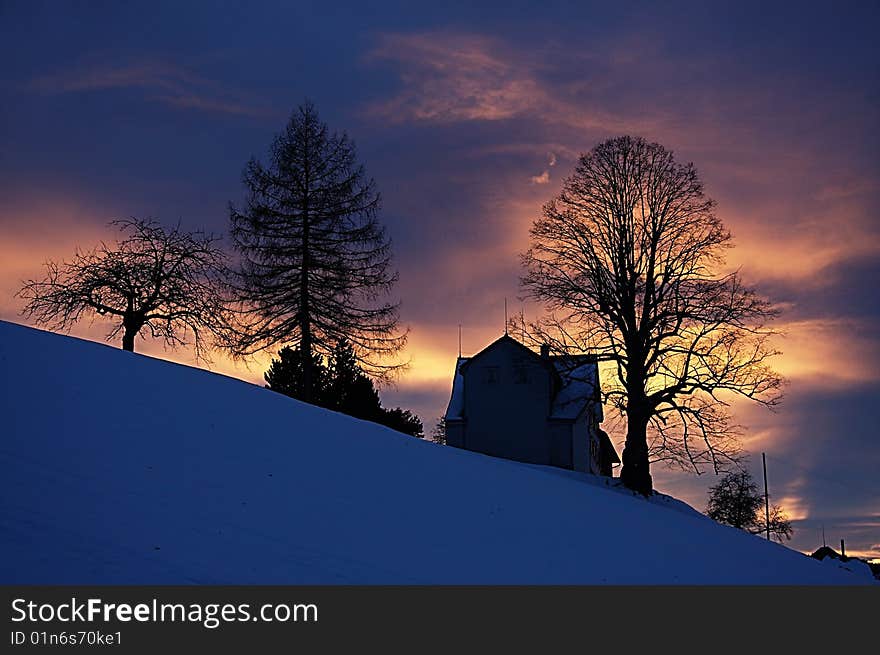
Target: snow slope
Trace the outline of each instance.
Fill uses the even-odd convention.
[[[515,463],[424,442],[363,421],[315,408],[234,379],[89,342],[0,322],[0,583],[294,584],[299,583],[579,583],[858,584],[863,578],[730,528],[719,526],[678,501],[662,496],[649,502],[583,474]]]

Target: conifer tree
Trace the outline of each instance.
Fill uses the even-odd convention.
[[[382,406],[379,395],[372,381],[359,366],[352,347],[344,339],[337,344],[326,364],[320,355],[313,353],[311,362],[312,390],[311,403],[358,418],[378,423],[412,436],[423,438],[423,426],[419,418],[410,411],[401,408],[387,409]],[[281,349],[278,359],[273,359],[270,368],[264,375],[268,388],[300,400],[305,400],[303,389],[304,369],[301,348],[286,347]]]
[[[302,350],[286,346],[278,352],[279,358],[272,360],[270,367],[264,374],[267,388],[300,400],[305,400],[305,392],[303,386],[304,368],[302,358]],[[315,404],[326,406],[329,402],[329,372],[323,362],[323,358],[318,354],[313,354],[311,365],[313,390],[311,395]]]
[[[252,158],[242,175],[247,197],[243,207],[230,206],[231,234],[241,262],[233,286],[240,305],[240,324],[233,352],[242,357],[282,343],[294,343],[302,352],[302,398],[311,400],[314,387],[313,354],[329,357],[336,344],[345,339],[351,346],[357,363],[370,375],[381,380],[398,366],[388,359],[403,347],[406,335],[398,329],[398,305],[384,300],[398,276],[391,269],[390,243],[377,219],[381,199],[372,179],[367,178],[363,166],[357,162],[354,145],[345,134],[331,133],[309,101],[296,109],[282,132],[274,140],[267,165]]]

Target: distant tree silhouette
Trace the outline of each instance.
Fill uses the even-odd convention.
[[[706,512],[709,517],[720,523],[738,528],[754,534],[764,533],[767,525],[763,511],[764,507],[764,498],[747,470],[729,472],[714,486],[710,488]],[[793,533],[792,524],[781,507],[775,505],[770,508],[770,532],[777,540],[790,539]]]
[[[47,277],[38,281],[29,279],[17,295],[27,301],[22,313],[37,323],[56,329],[68,329],[83,318],[108,317],[115,320],[115,325],[106,338],[111,339],[122,333],[122,348],[134,352],[136,336],[146,331],[151,337],[162,339],[168,348],[192,343],[197,358],[205,359],[208,346],[227,337],[228,313],[223,294],[223,280],[226,273],[225,255],[218,245],[219,238],[199,232],[187,233],[177,227],[167,230],[155,220],[132,218],[111,222],[124,236],[112,246],[102,243],[91,251],[77,251],[70,263],[47,262]]]
[[[282,132],[274,139],[267,166],[252,158],[242,176],[248,199],[241,210],[230,204],[232,238],[241,260],[233,286],[241,304],[240,325],[233,353],[243,357],[286,341],[303,350],[302,394],[309,401],[314,384],[312,366],[314,352],[329,357],[335,344],[344,339],[351,345],[358,364],[373,377],[383,379],[398,366],[388,360],[403,347],[406,335],[398,331],[397,305],[380,301],[396,281],[398,275],[390,270],[390,244],[376,218],[381,197],[357,160],[354,145],[345,134],[330,133],[310,101],[296,109]]]
[[[431,434],[431,441],[438,444],[445,445],[446,443],[446,420],[444,416],[440,416],[437,420]]]
[[[329,376],[328,393],[332,409],[355,417],[378,422],[382,414],[380,398],[372,382],[359,367],[352,347],[345,339],[336,345],[331,355],[328,368]]]
[[[768,300],[746,285],[737,272],[721,275],[715,273],[732,238],[714,212],[715,202],[706,196],[693,164],[678,164],[669,150],[640,138],[626,136],[605,141],[581,157],[559,196],[547,203],[531,228],[532,246],[522,258],[526,272],[522,280],[525,296],[547,303],[550,314],[530,327],[534,343],[548,343],[559,352],[592,352],[614,366],[614,377],[604,388],[605,399],[627,420],[621,477],[625,485],[644,494],[652,493],[651,462],[661,461],[698,472],[709,466],[719,473],[735,463],[740,453],[736,430],[726,410],[727,399],[738,394],[770,407],[778,402],[782,379],[768,367],[768,359],[777,353],[768,342],[772,333],[765,325],[778,313]]]
[[[378,423],[403,433],[420,438],[424,436],[422,423],[412,412],[400,408],[388,409],[382,407],[379,396],[371,379],[361,370],[351,345],[345,339],[336,345],[326,365],[321,355],[313,353],[311,365],[312,385],[311,403],[358,418]],[[272,361],[269,369],[264,375],[268,388],[300,400],[306,400],[303,387],[304,369],[301,349],[286,347],[279,352],[279,358]]]
[[[424,438],[423,424],[420,419],[410,411],[398,407],[393,409],[383,409],[383,413],[378,422],[392,429],[417,438]]]
[[[263,374],[267,387],[282,394],[302,400],[306,397],[303,387],[303,374],[302,351],[298,348],[286,346],[278,352],[279,359],[273,359],[268,370]],[[312,355],[312,396],[315,404],[325,406],[329,404],[330,393],[329,389],[330,373],[324,364],[322,356],[316,353]]]

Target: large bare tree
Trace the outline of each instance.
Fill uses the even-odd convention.
[[[653,490],[649,462],[661,460],[700,472],[707,466],[719,471],[738,458],[737,431],[727,407],[732,397],[743,396],[770,407],[779,401],[782,380],[767,363],[776,352],[771,345],[769,322],[778,313],[772,304],[745,283],[738,272],[719,274],[731,236],[715,213],[715,202],[706,196],[694,165],[676,163],[671,151],[641,138],[626,136],[605,141],[581,157],[559,196],[547,203],[531,229],[532,247],[522,256],[526,270],[522,282],[526,296],[547,303],[549,315],[533,325],[533,337],[564,351],[585,350],[614,365],[614,375],[604,391],[605,401],[616,407],[627,422],[621,477],[627,486],[647,495]]]
[[[68,329],[83,318],[109,317],[115,321],[107,339],[114,339],[122,332],[122,348],[134,352],[136,335],[146,332],[152,337],[162,339],[167,347],[191,344],[198,359],[205,359],[210,345],[226,334],[227,307],[223,297],[225,257],[216,237],[199,232],[189,233],[181,230],[179,225],[169,230],[153,219],[130,218],[111,222],[123,235],[114,245],[102,243],[90,251],[77,251],[71,261],[59,263],[49,260],[45,277],[41,280],[28,280],[17,294],[27,301],[22,313],[36,323],[56,329]]]
[[[252,158],[242,175],[247,197],[243,208],[230,207],[233,242],[241,258],[235,286],[241,305],[239,337],[233,353],[243,356],[291,342],[303,352],[303,399],[311,400],[313,353],[329,357],[338,343],[344,340],[352,346],[358,364],[371,376],[381,378],[395,368],[388,358],[403,347],[406,335],[398,330],[397,305],[383,300],[398,277],[391,267],[390,243],[377,219],[380,198],[372,179],[367,178],[363,166],[357,162],[354,145],[345,134],[331,133],[309,101],[295,110],[282,132],[274,139],[266,166]]]

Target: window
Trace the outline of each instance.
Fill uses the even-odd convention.
[[[513,369],[513,380],[515,384],[528,384],[529,382],[528,368],[524,365],[515,365]]]
[[[498,383],[500,379],[499,372],[499,367],[495,366],[490,366],[485,368],[486,372],[486,382],[489,384],[494,384]]]

